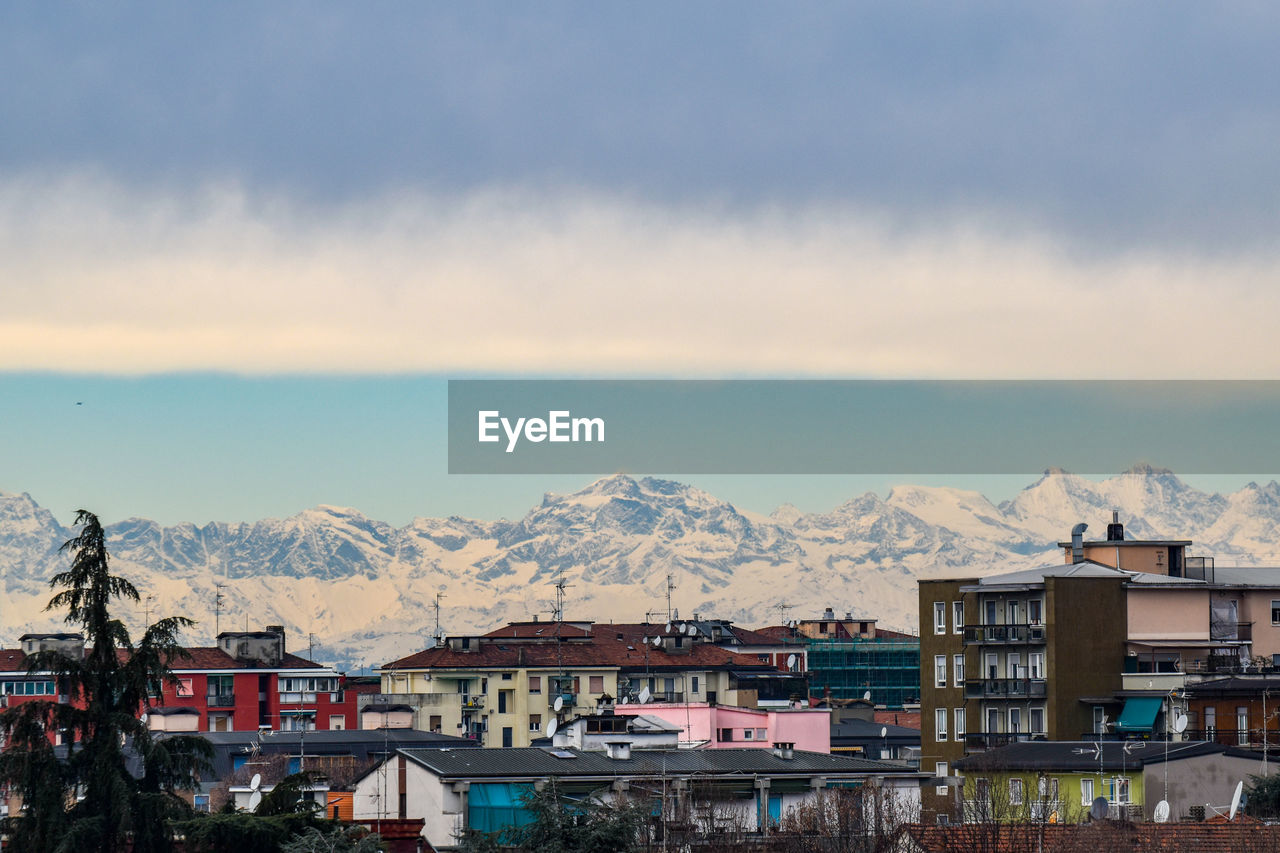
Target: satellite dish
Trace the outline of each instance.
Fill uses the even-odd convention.
[[[619,700],[619,704],[624,705],[628,704],[629,698],[625,695]]]
[[[564,700],[563,696],[557,696],[553,704],[553,708],[556,713],[562,712],[564,705]]]
[[[255,790],[250,795],[248,803],[248,809],[251,811],[256,811],[262,800],[262,791]]]
[[[882,739],[887,737],[887,726],[882,726],[880,732],[880,736]]]
[[[553,737],[558,728],[558,723],[556,719],[553,719],[548,721],[545,727],[545,732],[547,737]]]
[[[139,716],[139,722],[145,725],[147,724],[149,719],[149,715],[145,712]]]
[[[672,630],[672,624],[671,622],[667,622],[665,626],[664,632],[669,634]]]
[[[790,654],[787,659],[786,665],[789,670],[793,670],[796,664],[798,659],[795,654]]]
[[[1183,714],[1177,714],[1174,718],[1172,726],[1175,733],[1183,733],[1187,728],[1189,720],[1188,716]]]
[[[1093,800],[1090,809],[1090,816],[1092,820],[1099,821],[1104,820],[1108,818],[1109,811],[1108,802],[1105,797],[1099,796]]]
[[[871,690],[867,689],[862,697],[864,701],[871,701]]]
[[[1160,800],[1154,808],[1153,819],[1156,823],[1165,823],[1169,820],[1170,814],[1170,804],[1165,800]]]
[[[255,773],[250,782],[250,788],[254,791],[258,791],[260,787],[261,783],[261,773]]]
[[[1233,821],[1239,809],[1241,802],[1243,790],[1243,781],[1239,781],[1234,792],[1228,818],[1228,821]]]
[[[662,643],[662,637],[654,637],[652,641],[652,645],[656,648],[660,647]]]
[[[642,688],[638,697],[640,704],[648,704],[652,699],[652,694],[647,686]]]

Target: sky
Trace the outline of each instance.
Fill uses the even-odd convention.
[[[582,479],[449,477],[443,470],[443,382],[454,377],[1280,378],[1273,318],[1280,314],[1280,150],[1279,10],[1268,4],[1068,4],[740,3],[466,3],[4,4],[0,19],[0,279],[0,491],[28,492],[66,518],[76,505],[176,522],[286,515],[318,502],[349,505],[394,522],[425,514],[511,515]],[[705,483],[764,512],[785,501],[820,510],[886,479],[786,478]],[[1007,498],[1016,484],[973,481]]]

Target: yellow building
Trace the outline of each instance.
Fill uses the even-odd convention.
[[[579,714],[594,714],[618,701],[701,702],[758,707],[762,691],[781,689],[796,678],[750,656],[734,654],[701,639],[687,626],[593,624],[589,622],[514,622],[483,636],[448,637],[443,644],[386,664],[378,670],[384,698],[415,708],[415,728],[477,739],[483,746],[522,747],[544,734],[549,721]]]

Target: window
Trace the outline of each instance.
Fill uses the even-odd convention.
[[[700,688],[699,677],[697,676],[691,676],[691,693],[696,694],[698,693]]]
[[[1041,707],[1034,707],[1030,709],[1030,732],[1033,734],[1044,734],[1046,730],[1045,727],[1045,709]]]
[[[194,696],[192,682],[194,681],[190,678],[181,678],[176,688],[176,696],[180,698],[190,698]]]
[[[1105,722],[1105,712],[1103,706],[1093,706],[1093,734],[1104,734]]]
[[[1094,780],[1090,778],[1082,778],[1080,782],[1081,790],[1081,802],[1083,806],[1090,806],[1095,798],[1094,787]]]
[[[964,620],[964,612],[963,601],[954,601],[952,604],[953,620],[953,632],[958,634],[963,632]]]
[[[1023,804],[1023,780],[1020,778],[1011,778],[1009,781],[1009,801],[1010,805],[1019,806]]]
[[[1009,723],[1008,732],[1014,734],[1022,732],[1021,717],[1021,708],[1010,708],[1008,714],[1008,721]]]
[[[953,661],[954,679],[955,687],[963,686],[965,675],[965,658],[963,654],[954,655]]]
[[[966,733],[966,720],[964,708],[956,708],[954,711],[954,739],[957,741],[963,741]]]
[[[767,730],[764,728],[755,728],[755,736],[756,740],[761,741],[767,739]]]
[[[54,694],[54,681],[8,681],[3,683],[3,694],[8,695],[29,696]]]
[[[749,728],[743,730],[743,740],[754,740],[754,729]]]
[[[946,631],[946,617],[945,602],[933,602],[934,616],[934,626],[935,634],[944,634]]]
[[[718,742],[733,742],[732,729],[730,728],[722,728],[718,730],[718,734],[717,738]]]
[[[1115,777],[1109,780],[1110,784],[1109,797],[1110,802],[1118,804],[1126,804],[1130,802],[1130,780],[1126,777]]]
[[[1006,606],[1006,620],[1008,624],[1014,625],[1019,624],[1019,602],[1015,601],[1009,601]]]
[[[346,718],[342,715],[330,715],[328,727],[331,731],[345,730],[346,726]]]
[[[945,779],[948,775],[948,766],[946,762],[937,762],[935,765],[935,776],[941,779]],[[944,784],[936,786],[935,792],[938,796],[946,796],[949,792],[948,786]]]
[[[1216,731],[1216,706],[1206,706],[1204,710],[1204,717],[1206,733],[1211,739]]]
[[[997,604],[995,600],[990,599],[986,601],[986,619],[985,624],[990,625],[994,625],[998,624],[997,619]]]
[[[530,732],[541,732],[542,720],[540,714],[530,714],[529,716],[528,727]]]
[[[1039,599],[1032,599],[1028,601],[1028,622],[1033,625],[1041,625],[1043,622],[1043,602]]]
[[[1249,730],[1248,706],[1238,706],[1236,710],[1237,745],[1247,745],[1249,742]]]
[[[936,729],[935,736],[937,741],[945,741],[947,738],[947,721],[948,713],[946,708],[938,708],[935,713],[935,725]]]
[[[1045,679],[1044,660],[1044,653],[1033,653],[1029,655],[1029,677],[1033,679]]]
[[[946,658],[943,654],[935,657],[935,686],[941,688],[945,688],[947,683],[946,672]]]
[[[1020,653],[1009,653],[1007,656],[1007,665],[1006,669],[1007,677],[1011,679],[1016,679],[1025,677],[1026,673],[1021,666],[1021,657]]]
[[[501,680],[507,681],[512,680],[514,674],[507,672],[509,673],[502,673]]]
[[[1273,625],[1280,625],[1280,600],[1271,600],[1271,621]]]
[[[988,653],[986,656],[986,678],[994,680],[998,677],[998,656],[994,653]]]
[[[541,694],[541,676],[530,675],[528,678],[528,682],[529,692],[532,694]]]
[[[589,676],[589,692],[593,695],[601,695],[604,691],[604,676],[594,676]]]

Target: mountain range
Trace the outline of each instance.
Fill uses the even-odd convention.
[[[114,570],[135,582],[145,600],[121,617],[134,629],[158,615],[187,615],[199,621],[188,641],[210,644],[216,631],[286,625],[292,650],[326,661],[357,671],[427,646],[436,626],[436,600],[441,628],[451,633],[486,630],[508,620],[550,615],[557,581],[565,583],[565,619],[665,620],[668,575],[673,605],[683,613],[725,618],[750,626],[815,615],[826,607],[878,619],[883,627],[916,630],[916,579],[1013,571],[1062,559],[1056,546],[1080,520],[1100,539],[1114,507],[1132,538],[1192,538],[1191,554],[1213,556],[1223,564],[1280,565],[1280,484],[1251,484],[1227,496],[1193,489],[1170,471],[1143,465],[1099,482],[1052,468],[1010,500],[996,504],[975,491],[923,486],[897,486],[884,498],[869,492],[824,513],[806,513],[786,504],[767,516],[744,511],[699,489],[670,480],[613,475],[568,495],[548,494],[520,520],[420,518],[400,529],[343,507],[319,506],[285,519],[168,526],[135,517],[106,527]],[[67,564],[57,548],[75,533],[27,494],[0,494],[0,645],[14,645],[19,634],[60,625],[43,608],[49,597],[48,578]]]

